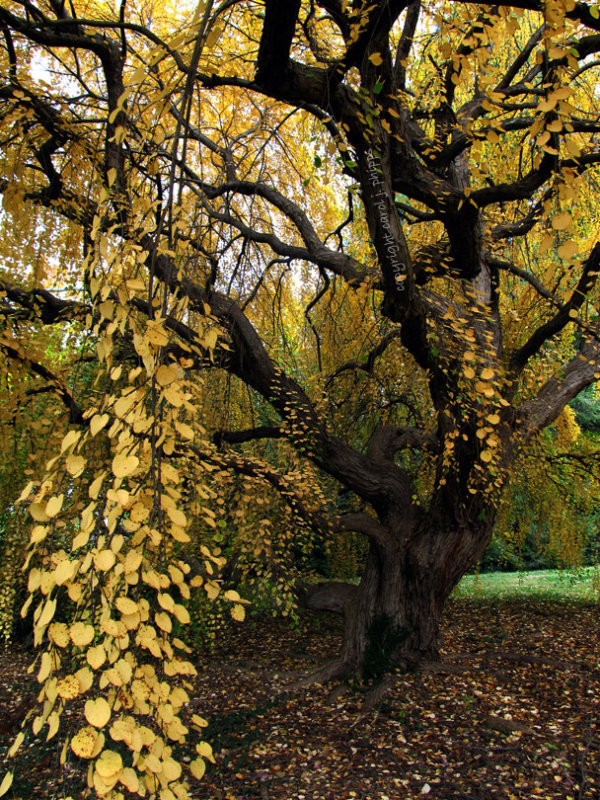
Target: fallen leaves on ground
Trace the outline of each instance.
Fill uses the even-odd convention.
[[[199,674],[188,710],[210,720],[205,735],[214,747],[216,763],[192,791],[191,797],[206,800],[394,800],[425,797],[440,800],[588,800],[600,796],[600,652],[597,608],[544,604],[478,604],[453,602],[446,615],[441,663],[428,665],[423,673],[397,674],[377,710],[365,712],[362,687],[314,685],[296,689],[299,671],[307,671],[335,653],[341,642],[341,621],[325,614],[304,616],[297,631],[273,621],[247,622],[231,628],[222,635],[215,650],[198,657]],[[32,654],[6,651],[0,655],[0,702],[5,711],[0,729],[0,745],[4,753],[36,691],[25,671]],[[14,796],[60,798],[65,792],[55,784],[57,749],[31,739],[25,758],[28,776],[15,775]],[[84,795],[70,792],[74,800]]]

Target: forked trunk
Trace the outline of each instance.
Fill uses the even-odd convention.
[[[318,675],[321,680],[351,675],[355,675],[370,683],[376,683],[387,673],[396,667],[408,669],[417,668],[422,661],[437,660],[441,617],[450,593],[466,570],[479,559],[491,535],[491,525],[473,531],[464,529],[445,533],[424,533],[414,538],[408,546],[386,547],[372,543],[359,589],[346,606],[344,641],[339,659],[323,668]]]

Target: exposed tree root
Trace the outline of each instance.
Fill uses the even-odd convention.
[[[320,667],[310,672],[295,684],[296,688],[300,688],[316,684],[325,684],[337,679],[345,678],[352,674],[355,670],[348,664],[341,659],[336,659],[326,662]]]

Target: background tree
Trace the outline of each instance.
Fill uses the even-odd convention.
[[[95,338],[110,381],[122,379],[118,364],[137,364],[127,380],[135,388],[141,365],[153,386],[143,423],[136,419],[124,399],[117,415],[131,436],[166,445],[159,458],[262,480],[312,529],[331,535],[347,531],[366,537],[369,554],[348,614],[342,654],[319,678],[361,670],[367,647],[387,650],[395,663],[414,664],[435,654],[439,621],[447,596],[490,541],[501,491],[518,456],[579,392],[599,378],[596,281],[600,259],[594,207],[599,122],[594,91],[597,80],[600,23],[595,6],[570,2],[452,3],[270,0],[199,3],[187,18],[164,4],[121,4],[117,11],[95,2],[7,2],[0,10],[5,109],[2,116],[4,224],[19,229],[23,257],[3,281],[6,318],[27,311],[32,326],[59,325],[76,318]],[[204,434],[178,416],[202,406],[199,387],[219,371],[229,374],[234,398],[247,391],[254,424],[230,412],[231,427]],[[55,255],[67,240],[83,247],[83,257],[72,257],[68,297],[47,291],[57,256],[49,257],[44,275],[26,244],[40,234],[39,208],[57,233],[43,244]],[[87,400],[55,381],[56,392],[70,412],[72,425],[87,426]],[[316,496],[298,486],[298,464],[310,464],[328,491]],[[152,396],[170,405],[169,424],[180,436],[159,438]],[[265,443],[272,439],[295,453],[289,473]],[[292,343],[290,322],[302,302],[306,325],[301,342]],[[26,349],[14,346],[14,334],[1,345],[9,358],[30,367]],[[113,408],[116,395],[102,388],[100,405]],[[167,388],[184,379],[185,393]]]

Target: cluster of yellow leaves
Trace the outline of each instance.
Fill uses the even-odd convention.
[[[18,500],[27,501],[32,523],[25,569],[29,568],[27,599],[21,613],[25,617],[33,605],[34,644],[49,643],[34,666],[41,687],[38,711],[31,722],[34,735],[45,731],[48,741],[59,733],[63,711],[71,704],[84,708],[79,730],[65,732],[61,762],[75,758],[89,760],[88,785],[98,797],[121,800],[125,791],[166,800],[184,800],[190,788],[182,766],[173,755],[173,746],[183,742],[189,731],[180,718],[197,670],[187,656],[191,651],[177,634],[178,628],[191,623],[187,605],[193,585],[202,587],[211,601],[221,594],[217,575],[225,560],[203,547],[207,574],[191,577],[189,565],[178,556],[178,549],[190,541],[187,516],[182,506],[181,477],[171,458],[177,448],[198,441],[200,429],[184,419],[193,409],[185,378],[186,359],[166,361],[163,353],[172,335],[164,318],[134,320],[130,307],[131,295],[146,288],[141,281],[112,271],[99,276],[97,258],[117,260],[106,243],[89,263],[98,322],[93,326],[98,339],[97,350],[108,387],[122,387],[105,393],[102,405],[85,412],[86,425],[67,431],[41,482],[30,481]],[[112,354],[121,333],[130,329],[134,346],[143,365],[124,373]],[[210,745],[199,740],[196,757],[186,769],[197,779],[203,776],[206,759],[213,759]],[[224,593],[235,619],[244,619],[244,602],[234,590]],[[199,347],[210,348],[217,342],[212,325],[205,319],[199,334]],[[87,505],[75,503],[73,485],[87,487]],[[107,458],[97,463],[92,456],[102,438]],[[8,755],[15,756],[25,737],[20,732]],[[0,787],[0,795],[9,790],[11,772]],[[207,724],[201,717],[192,719],[196,730]]]
[[[570,406],[566,406],[558,417],[554,423],[558,433],[558,444],[564,446],[572,445],[577,441],[581,433],[581,430],[576,419],[575,413]]]
[[[47,725],[47,739],[53,738],[59,730],[61,714],[68,703],[84,700],[85,725],[70,740],[70,748],[75,757],[89,759],[88,782],[99,797],[119,798],[118,785],[143,796],[161,791],[161,798],[187,798],[187,783],[181,779],[182,768],[172,757],[172,744],[182,742],[188,732],[178,714],[189,699],[187,679],[197,671],[183,654],[190,651],[173,633],[175,622],[185,626],[190,620],[184,601],[189,598],[188,565],[178,559],[167,560],[161,573],[153,567],[155,549],[142,535],[126,543],[123,534],[116,533],[109,538],[99,535],[93,547],[73,547],[71,554],[59,549],[45,558],[42,567],[34,567],[29,574],[30,597],[41,596],[34,612],[35,637],[38,644],[46,634],[50,643],[38,662],[37,680],[43,685],[38,699],[42,705],[31,726],[36,735]],[[55,622],[58,598],[65,603],[64,591],[75,606],[75,622]],[[197,778],[204,772],[204,757],[212,757],[209,745],[200,742],[197,759],[189,767]],[[123,761],[120,753],[110,748],[110,743],[123,742],[130,752],[129,764]],[[24,738],[21,733],[9,753],[14,756]],[[154,721],[154,729],[138,721],[141,717]],[[67,760],[66,742],[62,759]]]

